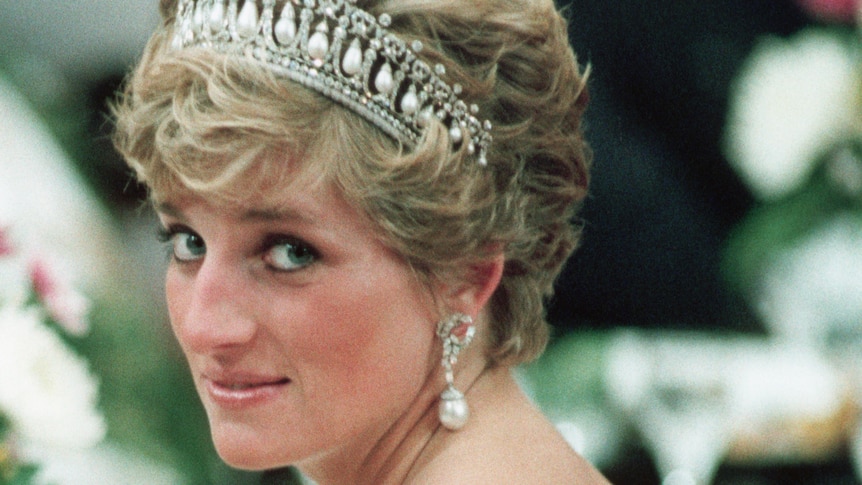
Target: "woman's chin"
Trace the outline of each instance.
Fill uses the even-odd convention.
[[[261,471],[269,469],[280,468],[288,465],[261,456],[259,450],[249,449],[241,449],[233,447],[225,447],[217,445],[216,449],[219,456],[226,464],[233,468],[248,471]]]
[[[212,439],[219,457],[228,465],[234,468],[249,471],[259,471],[287,466],[283,456],[277,456],[277,447],[272,443],[268,443],[266,439],[253,434],[249,434],[247,430],[236,430],[228,425],[228,429],[213,427],[212,432]]]

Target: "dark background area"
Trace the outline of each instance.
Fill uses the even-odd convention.
[[[729,232],[754,202],[723,156],[720,147],[731,82],[758,37],[767,34],[786,36],[804,27],[809,22],[791,1],[765,0],[675,1],[669,0],[606,2],[598,0],[571,0],[563,3],[571,18],[570,37],[581,62],[591,65],[591,104],[586,123],[594,154],[592,194],[582,213],[586,223],[583,243],[561,278],[549,318],[565,328],[624,326],[724,329],[759,332],[760,326],[740,297],[728,292],[720,272],[723,244]]]

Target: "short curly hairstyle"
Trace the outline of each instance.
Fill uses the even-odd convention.
[[[163,24],[152,37],[142,58],[113,106],[116,118],[115,145],[155,199],[182,189],[234,201],[249,194],[249,184],[286,183],[288,159],[302,159],[303,171],[335,184],[347,200],[374,222],[383,241],[401,255],[418,274],[431,278],[451,277],[503,250],[505,261],[502,279],[490,302],[489,361],[493,364],[515,364],[531,360],[543,351],[549,335],[544,306],[563,264],[577,245],[581,228],[574,218],[588,190],[590,155],[583,136],[582,116],[587,104],[586,76],[568,43],[567,24],[551,0],[358,0],[357,5],[374,14],[390,13],[392,30],[404,39],[424,42],[421,58],[446,66],[447,82],[463,85],[463,99],[479,105],[481,116],[492,120],[494,140],[483,167],[463,148],[454,152],[443,124],[432,125],[418,146],[407,150],[350,110],[277,74],[255,61],[202,49],[170,49],[177,0],[161,0]],[[291,157],[259,157],[263,153],[291,153]]]

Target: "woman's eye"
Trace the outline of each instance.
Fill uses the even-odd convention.
[[[316,250],[304,243],[297,241],[281,241],[272,245],[265,255],[265,259],[268,264],[275,269],[281,271],[293,271],[301,269],[313,263],[318,257]]]
[[[203,238],[191,232],[178,231],[168,235],[165,239],[171,245],[173,258],[181,262],[187,262],[200,259],[206,254],[206,247]]]

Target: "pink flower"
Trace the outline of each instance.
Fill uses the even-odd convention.
[[[87,314],[89,309],[89,301],[82,295],[73,290],[67,282],[60,280],[45,261],[34,259],[30,265],[30,279],[36,294],[47,310],[50,317],[64,329],[68,334],[79,336],[85,334],[88,330]]]
[[[862,7],[862,1],[858,0],[796,0],[799,5],[808,13],[817,18],[825,21],[847,23],[854,23]]]
[[[0,227],[0,257],[10,256],[10,255],[14,254],[15,250],[14,246],[7,236],[7,232],[6,228]]]

